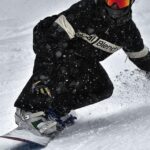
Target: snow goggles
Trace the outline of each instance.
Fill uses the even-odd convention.
[[[106,4],[110,7],[114,6],[112,5],[116,5],[118,6],[114,9],[122,9],[127,7],[131,5],[132,0],[105,0]]]

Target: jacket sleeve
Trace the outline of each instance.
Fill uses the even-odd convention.
[[[74,32],[73,28],[68,29],[69,23],[66,19],[64,15],[62,15],[57,17],[55,16],[46,18],[38,23],[35,27],[34,29],[33,36],[33,48],[35,53],[37,54],[44,55],[42,54],[50,55],[55,51],[62,51],[65,47],[67,45],[65,45],[70,39],[74,37]]]
[[[78,29],[79,31],[80,21],[82,17],[85,18],[89,12],[90,6],[91,8],[94,3],[94,1],[88,0],[82,0],[73,5],[68,9],[57,15],[50,17],[48,17],[38,23],[34,29],[33,36],[33,48],[36,54],[40,53],[44,53],[51,54],[51,50],[56,51],[61,51],[65,49],[67,45],[67,43],[75,37],[75,34]]]
[[[143,39],[142,40],[141,35],[134,22],[132,20],[128,27],[128,30],[126,32],[125,41],[126,41],[124,46],[123,48],[130,60],[139,68],[145,71],[149,72],[150,70],[150,54],[149,49],[145,44],[144,46]]]
[[[61,13],[60,14],[45,18],[45,19],[40,21],[35,27],[33,33],[33,49],[36,55],[36,58],[34,68],[34,72],[49,72],[58,66],[59,65],[54,65],[59,63],[58,61],[63,59],[61,59],[67,51],[71,40],[74,39],[76,31],[78,30],[79,24],[79,20],[81,20],[81,17],[85,17],[85,13],[88,13],[88,9],[87,8],[91,7],[90,2],[91,4],[91,0],[83,0],[73,5],[67,10]]]

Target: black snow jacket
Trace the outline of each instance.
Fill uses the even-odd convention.
[[[69,59],[69,55],[73,54],[78,57],[82,58],[86,61],[101,61],[105,59],[109,56],[117,51],[122,48],[126,53],[129,58],[135,65],[141,69],[146,71],[150,71],[150,54],[149,50],[143,43],[140,33],[132,19],[132,18],[123,24],[119,25],[112,25],[109,21],[108,16],[106,12],[103,4],[96,0],[82,0],[77,3],[73,5],[67,10],[57,15],[52,16],[46,18],[38,23],[34,29],[33,49],[37,56],[41,58],[39,63],[37,58],[35,64],[34,72],[37,72],[41,62],[42,70],[45,72],[50,72],[57,68],[58,66],[59,59],[62,59],[66,57]],[[35,66],[38,64],[38,67]]]
[[[15,106],[27,111],[41,111],[49,109],[50,106],[60,114],[67,114],[70,110],[79,108],[98,102],[111,96],[113,91],[113,86],[107,74],[100,64],[99,62],[105,59],[112,54],[122,48],[126,53],[130,60],[141,69],[146,71],[150,71],[150,53],[148,49],[144,44],[138,29],[137,28],[131,17],[123,23],[116,24],[111,22],[109,17],[101,0],[82,0],[73,5],[67,10],[57,15],[46,18],[38,23],[34,29],[33,44],[33,48],[36,55],[35,63],[33,73],[33,75],[16,101]],[[39,82],[40,79],[50,90],[52,97],[47,97],[41,93],[41,95],[33,93],[34,85]]]

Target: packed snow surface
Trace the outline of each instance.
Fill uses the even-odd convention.
[[[78,118],[76,124],[71,127],[66,129],[54,140],[47,146],[44,150],[101,150],[150,150],[150,99],[149,101],[150,93],[150,79],[146,79],[146,74],[134,66],[126,57],[125,53],[121,50],[102,62],[102,64],[107,71],[115,87],[115,89],[112,97],[99,103],[76,110]],[[45,17],[62,11],[78,0],[29,0],[0,0],[0,66],[1,70],[0,77],[0,135],[1,135],[16,127],[14,120],[15,109],[13,105],[17,97],[28,80],[31,75],[35,56],[32,49],[32,29],[39,20]],[[133,7],[133,17],[143,37],[145,45],[150,46],[150,9],[149,11],[150,2],[145,0],[137,0]],[[6,143],[0,139],[0,149],[5,150],[2,145]]]

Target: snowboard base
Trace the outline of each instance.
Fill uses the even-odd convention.
[[[49,137],[45,136],[39,136],[32,133],[31,131],[17,127],[13,130],[4,135],[0,136],[0,138],[3,138],[3,140],[4,141],[5,138],[6,142],[4,143],[5,142],[3,142],[3,146],[5,144],[5,148],[6,147],[8,147],[7,150],[29,150],[41,148],[47,146],[47,145],[54,137],[54,135]],[[12,147],[12,143],[14,142],[13,147]],[[10,142],[11,144],[10,144],[11,146],[9,146],[9,144]]]

